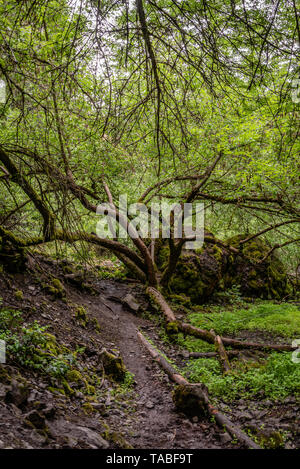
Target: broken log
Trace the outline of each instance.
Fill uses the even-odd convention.
[[[185,355],[188,358],[196,358],[194,359],[201,358],[213,358],[218,356],[218,353],[216,352],[191,352]],[[231,358],[236,357],[240,355],[240,352],[238,351],[234,351],[231,350],[227,351],[227,353],[228,358]]]
[[[227,373],[231,371],[231,368],[229,363],[229,359],[222,341],[220,336],[216,334],[212,329],[210,332],[213,335],[215,347],[218,354],[220,363],[223,371],[223,373]]]
[[[202,383],[190,383],[181,375],[175,369],[148,341],[141,332],[137,332],[138,337],[151,356],[161,367],[175,383],[179,385],[181,395],[184,394],[184,399],[181,399],[181,408],[182,410],[182,401],[186,406],[186,398],[190,396],[195,410],[195,401],[198,401],[198,409],[202,410],[204,406],[208,414],[215,419],[216,423],[222,428],[225,428],[231,435],[242,443],[248,448],[255,449],[261,449],[261,447],[252,440],[239,428],[230,421],[226,416],[221,413],[210,403],[206,386]],[[180,399],[176,398],[176,390],[174,394],[177,403]],[[177,389],[177,395],[178,393],[178,387]]]
[[[160,308],[166,319],[167,323],[167,329],[171,324],[175,326],[171,330],[179,330],[186,335],[190,335],[201,339],[209,343],[214,344],[215,340],[212,334],[208,331],[177,320],[173,311],[160,292],[155,287],[148,287],[147,293]],[[284,351],[294,351],[298,347],[285,344],[265,344],[243,341],[226,337],[220,336],[220,338],[224,346],[230,346],[234,348],[243,349],[270,350],[274,350],[279,352]]]

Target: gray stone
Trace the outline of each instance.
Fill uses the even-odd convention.
[[[156,406],[155,405],[152,401],[148,401],[145,405],[147,409],[152,409]]]
[[[69,422],[63,419],[60,419],[53,422],[48,422],[49,429],[50,433],[53,438],[62,438],[72,447],[76,446],[78,442],[79,446],[83,445],[91,449],[107,449],[109,446],[108,442],[102,438],[100,434],[96,431],[84,426],[76,425],[75,423]]]
[[[21,406],[27,402],[27,399],[29,395],[29,390],[26,384],[20,383],[16,382],[18,381],[13,380],[10,388],[7,392],[5,398],[6,403],[12,403],[18,407]]]
[[[226,432],[227,433],[223,433],[219,435],[220,441],[223,445],[224,444],[228,443],[232,441],[232,437]]]
[[[25,415],[24,414],[25,423],[28,424],[28,422],[33,426],[38,429],[42,429],[45,428],[45,417],[40,413],[36,410],[33,410]]]
[[[141,306],[136,300],[129,292],[122,300],[122,303],[127,306],[134,312],[138,312]]]

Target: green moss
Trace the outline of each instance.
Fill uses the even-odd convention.
[[[218,246],[217,245],[213,245],[210,251],[210,253],[217,261],[221,263],[223,259],[224,254],[223,253],[222,249]]]
[[[95,395],[96,391],[96,387],[90,384],[89,383],[90,376],[85,377],[85,376],[76,369],[72,369],[67,372],[66,379],[70,387],[70,383],[76,383],[77,385],[81,385],[81,387],[85,389],[83,389],[84,394],[91,395]],[[90,370],[87,370],[87,374],[88,372]]]
[[[67,381],[66,379],[62,379],[61,382],[62,385],[66,395],[72,396],[76,393],[75,392],[71,387]]]
[[[80,324],[83,328],[86,328],[89,322],[89,319],[88,314],[84,307],[80,306],[76,308],[75,314],[75,318]]]
[[[56,345],[57,343],[57,341],[55,335],[51,334],[52,333],[45,332],[45,334],[44,334],[47,340],[47,343],[50,343]]]
[[[86,384],[85,390],[86,394],[90,395],[91,396],[95,395],[96,391],[96,390],[95,386],[88,384]]]
[[[225,260],[225,256],[221,248],[217,246],[209,244],[204,246],[200,251],[184,251],[179,259],[176,270],[169,283],[169,287],[172,293],[190,298],[191,302],[197,304],[202,304],[207,300],[218,287],[224,273]]]
[[[87,415],[90,415],[94,413],[95,412],[95,408],[88,402],[87,402],[83,404],[81,408],[82,408],[83,412]]]
[[[97,319],[98,318],[92,318],[92,320],[91,321],[94,328],[94,330],[96,330],[98,332],[102,331],[101,330],[100,324],[99,323]]]
[[[58,393],[64,395],[66,394],[64,389],[60,388],[56,388],[51,386],[47,388],[49,389],[48,390],[51,392],[55,394],[56,393]]]
[[[190,384],[188,385],[180,385],[176,387],[173,393],[173,400],[175,405],[178,410],[188,415],[206,415],[207,409],[205,402],[207,395],[206,387],[200,384],[194,385]]]
[[[261,262],[269,252],[271,247],[267,242],[260,238],[256,238],[240,246],[240,241],[247,238],[250,234],[240,234],[225,241],[239,250],[242,255],[230,253],[218,245],[206,242],[200,250],[192,251],[183,251],[177,265],[176,270],[169,282],[167,290],[169,294],[184,295],[189,298],[193,304],[204,304],[216,290],[221,289],[225,291],[235,285],[240,285],[242,294],[248,297],[256,297],[268,299],[274,298],[279,299],[287,296],[292,290],[288,284],[287,277],[283,264],[274,253]],[[162,271],[166,267],[169,256],[169,246],[165,240],[161,240],[157,243],[156,250],[157,265]],[[205,233],[215,241],[219,241],[210,233]],[[180,298],[176,299],[180,302]]]
[[[67,381],[73,383],[85,383],[85,380],[82,375],[78,370],[72,369],[68,371],[66,377]]]
[[[178,334],[178,324],[175,322],[168,322],[166,326],[166,330],[167,334],[171,335],[175,335]]]
[[[174,294],[174,293],[168,295],[168,300],[169,298],[172,302],[173,303],[185,306],[185,307],[189,307],[191,306],[191,302],[190,298],[183,294],[183,293],[179,295],[180,294]]]
[[[65,288],[64,287],[59,279],[55,278],[53,278],[50,284],[43,284],[43,287],[46,292],[53,295],[55,298],[59,298],[61,299],[65,298],[66,294]]]
[[[75,273],[76,271],[77,270],[70,265],[68,264],[64,264],[62,268],[64,273],[67,274]]]
[[[108,430],[106,430],[101,436],[107,441],[108,441],[112,443],[119,448],[124,449],[133,449],[133,448],[124,438],[120,433],[114,431]]]
[[[264,433],[260,431],[257,436],[257,437],[259,444],[262,448],[269,449],[279,449],[284,447],[285,440],[283,436],[280,432],[276,431],[274,431],[270,433]]]
[[[248,275],[250,279],[253,278],[255,278],[257,275],[257,271],[256,273],[255,269],[251,269]]]
[[[0,363],[0,383],[1,383],[6,385],[11,383],[11,378],[8,371],[4,365],[3,367]]]
[[[239,246],[240,241],[249,237],[249,234],[242,234],[229,239],[225,242],[239,249],[243,256],[234,256],[229,262],[229,266],[225,286],[229,287],[235,284],[240,284],[242,293],[247,296],[252,296],[268,299],[279,299],[285,297],[292,291],[287,279],[287,274],[282,263],[274,252],[263,261],[265,257],[269,252],[271,247],[266,241],[261,238],[256,238]]]

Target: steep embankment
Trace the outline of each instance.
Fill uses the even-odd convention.
[[[0,429],[0,446],[18,448],[233,448],[240,447],[230,436],[208,419],[190,418],[176,412],[172,399],[173,385],[144,349],[137,336],[137,331],[141,330],[181,368],[186,362],[178,345],[161,341],[158,323],[145,318],[155,315],[141,287],[135,284],[97,278],[87,271],[76,270],[69,264],[35,256],[31,263],[31,269],[25,274],[9,275],[3,272],[0,276],[2,302],[1,330],[6,329],[10,350],[7,364],[0,366],[0,405],[2,418]],[[266,435],[276,433],[288,435],[287,447],[299,447],[298,404],[292,396],[283,402],[275,404],[269,400],[253,401],[241,399],[228,406],[219,401],[219,407],[245,430],[264,428]],[[275,441],[266,438],[266,445],[283,446],[283,438]],[[19,316],[12,312],[17,310],[21,312]],[[124,370],[120,356],[126,366]]]
[[[172,387],[168,379],[152,361],[138,340],[136,333],[139,327],[153,335],[155,327],[150,321],[134,315],[126,304],[122,304],[122,298],[134,291],[143,306],[147,307],[141,291],[131,285],[109,280],[98,280],[94,278],[71,278],[73,285],[65,281],[65,273],[60,264],[36,257],[31,271],[24,274],[10,275],[2,272],[0,279],[2,306],[7,311],[18,310],[22,312],[21,325],[25,342],[33,335],[36,342],[35,353],[42,348],[40,334],[48,334],[46,348],[54,358],[44,363],[32,355],[32,351],[23,349],[24,359],[21,364],[17,357],[17,351],[9,353],[7,364],[1,365],[0,402],[2,419],[0,431],[0,446],[18,448],[107,448],[129,447],[142,448],[220,448],[227,445],[220,440],[220,430],[211,421],[199,422],[197,418],[190,420],[176,413],[171,396]],[[124,383],[117,382],[103,369],[101,353],[103,349],[121,356],[128,371],[125,376]],[[54,374],[52,368],[60,366],[59,361],[69,364],[69,370]],[[40,325],[33,333],[35,320]],[[45,325],[48,330],[40,332]]]

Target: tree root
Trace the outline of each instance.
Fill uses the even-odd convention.
[[[221,413],[210,403],[207,388],[203,383],[199,383],[191,384],[181,375],[175,369],[149,342],[140,331],[137,334],[139,339],[152,357],[168,375],[172,381],[179,385],[174,394],[175,403],[179,409],[189,413],[188,401],[191,403],[192,410],[202,412],[214,418],[216,422],[221,428],[225,428],[231,435],[232,437],[237,439],[248,448],[255,449],[261,449],[261,447],[252,440],[239,428],[230,421],[226,416]]]

